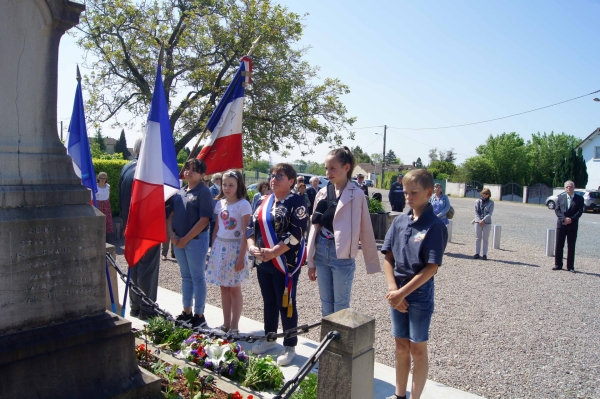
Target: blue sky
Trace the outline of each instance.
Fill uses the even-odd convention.
[[[600,0],[556,1],[381,1],[369,3],[362,1],[288,0],[279,2],[298,14],[309,14],[304,19],[305,29],[302,45],[311,47],[306,60],[321,67],[319,77],[336,77],[350,86],[351,93],[342,98],[350,116],[357,116],[356,128],[379,126],[418,128],[457,125],[500,117],[552,104],[595,91],[600,89],[600,29],[596,21],[600,13]],[[407,164],[420,157],[427,164],[429,148],[455,149],[459,163],[475,154],[475,148],[484,142],[489,135],[515,131],[527,140],[535,132],[563,132],[584,138],[600,125],[600,103],[592,101],[598,94],[521,116],[473,126],[436,130],[408,130],[388,129],[386,149],[391,149]],[[76,63],[82,60],[83,54],[74,44],[74,39],[64,36],[59,59],[59,119],[69,120],[75,87],[74,72]],[[383,139],[374,133],[383,133],[383,127],[356,129],[356,139],[345,141],[348,146],[359,145],[369,153],[382,151]],[[321,144],[307,159],[322,162],[329,148]],[[107,124],[102,133],[117,138],[121,129],[111,129]],[[141,132],[127,131],[127,139],[130,147]],[[272,161],[283,161],[282,156],[272,155]],[[293,162],[294,155],[284,159]]]

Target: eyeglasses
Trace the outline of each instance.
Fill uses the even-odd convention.
[[[232,177],[236,179],[237,181],[238,177],[236,173],[235,172],[235,171],[228,171],[222,174],[223,178]],[[222,180],[220,179],[215,179],[218,180]]]
[[[278,174],[270,175],[270,180],[274,178],[275,179],[278,181],[281,181],[285,176],[286,175],[279,173],[281,174]]]

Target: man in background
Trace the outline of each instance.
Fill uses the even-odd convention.
[[[402,182],[403,175],[399,174],[397,177],[397,181],[392,184],[389,193],[389,200],[392,207],[392,211],[403,212],[405,205],[405,199],[404,190]]]
[[[308,207],[308,211],[309,215],[312,215],[314,207],[315,198],[317,193],[319,190],[319,177],[317,176],[313,176],[309,181],[310,185],[307,188],[306,193],[308,196],[310,202],[310,206]]]
[[[557,219],[556,237],[555,260],[555,265],[552,270],[561,270],[563,266],[563,256],[565,240],[567,241],[567,270],[575,273],[574,265],[575,249],[578,227],[578,222],[584,210],[584,198],[574,193],[575,187],[574,182],[569,180],[564,184],[565,193],[558,196],[555,212]]]
[[[357,173],[357,183],[358,187],[362,190],[367,197],[368,199],[369,195],[368,191],[368,187],[365,183],[365,177],[364,175],[359,173],[358,175]]]

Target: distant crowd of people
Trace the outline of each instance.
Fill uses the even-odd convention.
[[[284,331],[298,326],[297,288],[303,264],[308,265],[308,280],[318,284],[322,317],[349,308],[359,245],[362,252],[367,273],[377,273],[382,271],[369,213],[369,192],[362,175],[358,174],[356,183],[351,180],[356,162],[351,151],[345,146],[330,152],[324,162],[329,184],[319,189],[319,178],[315,176],[306,184],[290,164],[280,163],[270,168],[269,181],[258,183],[256,195],[249,199],[242,174],[238,169],[212,175],[210,188],[204,181],[206,166],[202,160],[190,159],[185,164],[183,178],[187,184],[167,202],[165,211],[168,241],[162,248],[163,260],[167,256],[170,242],[181,273],[183,311],[177,318],[203,328],[209,328],[204,313],[208,283],[220,287],[224,323],[217,329],[238,334],[243,307],[242,286],[250,280],[250,269],[254,266],[263,301],[264,333],[277,332],[280,321]],[[423,168],[398,175],[390,189],[389,198],[393,211],[400,212],[387,232],[381,251],[384,255],[383,265],[388,291],[382,298],[388,301],[396,350],[397,387],[390,399],[406,398],[406,383],[412,359],[414,363],[411,398],[420,398],[428,373],[427,344],[434,305],[434,276],[441,265],[448,238],[448,214],[452,205],[441,184],[435,183],[432,175]],[[567,269],[574,270],[573,261],[578,219],[581,215],[580,197],[573,195],[574,184],[566,182],[567,196],[560,197],[556,208],[558,233],[555,270],[562,269],[562,248],[568,240]],[[487,259],[488,243],[494,208],[490,190],[485,187],[474,205],[475,258]],[[161,246],[157,246],[149,251],[132,270],[132,281],[156,302]],[[123,168],[119,182],[119,204],[123,220],[126,225],[137,158]],[[154,316],[153,310],[130,291],[130,315],[144,319]],[[284,351],[277,356],[278,365],[287,365],[294,359],[297,337],[283,339]],[[99,208],[110,215],[106,174],[99,173]],[[251,351],[260,355],[275,348],[276,342],[260,341]],[[133,153],[139,153],[139,139]],[[112,222],[107,216],[107,231]]]

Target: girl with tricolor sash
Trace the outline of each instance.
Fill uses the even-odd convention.
[[[307,209],[304,198],[291,191],[296,182],[296,172],[290,164],[281,163],[272,167],[270,173],[270,185],[273,193],[260,198],[247,232],[247,240],[249,251],[254,257],[257,268],[257,276],[264,303],[264,333],[277,332],[280,315],[283,331],[296,328],[298,324],[298,317],[296,305],[296,289],[301,267],[305,261],[305,252],[304,233],[307,227],[308,219]],[[288,365],[295,356],[295,347],[298,341],[297,337],[283,339],[284,351],[277,359],[278,365]],[[251,350],[256,354],[262,354],[276,347],[276,342],[261,341]]]

